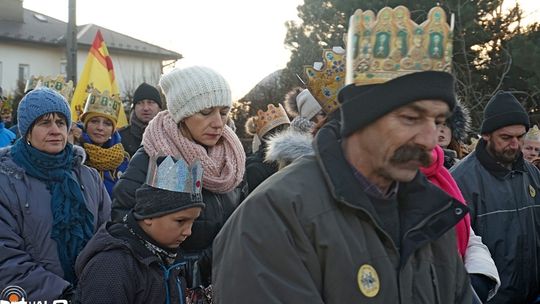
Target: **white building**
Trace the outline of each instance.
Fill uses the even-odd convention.
[[[14,92],[19,81],[25,82],[32,76],[49,76],[66,75],[66,45],[65,38],[67,31],[67,23],[39,13],[23,8],[23,0],[0,0],[0,85],[4,90],[4,94]],[[102,34],[113,62],[116,78],[122,95],[131,94],[140,83],[145,82],[156,86],[164,66],[182,58],[181,54],[145,42],[92,24],[77,26],[77,72],[78,78],[82,71],[90,48],[98,29]]]

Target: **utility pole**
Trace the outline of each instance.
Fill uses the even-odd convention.
[[[77,79],[77,38],[76,15],[76,0],[69,0],[67,32],[66,37],[66,53],[67,63],[66,67],[67,81],[72,80],[75,86]]]

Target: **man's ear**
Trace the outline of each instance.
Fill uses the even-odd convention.
[[[491,137],[490,134],[482,134],[481,137],[482,135],[482,139],[486,140],[484,141],[489,141],[490,137]]]
[[[153,218],[146,218],[148,219],[143,219],[143,221],[142,221],[144,225],[149,226],[151,226],[153,222]]]

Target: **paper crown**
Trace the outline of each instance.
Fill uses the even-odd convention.
[[[540,141],[540,130],[537,125],[533,125],[533,127],[529,129],[529,130],[524,137],[524,140],[536,141]]]
[[[36,88],[41,87],[47,87],[57,91],[70,103],[72,98],[74,89],[73,88],[73,83],[71,80],[66,83],[64,76],[59,75],[55,77],[49,76],[33,76],[27,80],[26,85],[24,91],[25,93]]]
[[[2,107],[1,105],[0,112],[1,114],[5,114],[12,113],[13,111],[13,96],[9,95],[2,101]]]
[[[381,83],[411,73],[431,70],[450,72],[452,60],[453,18],[452,14],[452,26],[448,26],[445,11],[440,7],[435,7],[430,10],[426,21],[419,25],[410,19],[410,11],[402,5],[395,8],[385,7],[379,11],[376,18],[372,10],[363,11],[358,9],[350,19],[347,41],[347,67],[346,84],[354,83],[360,85]]]
[[[92,88],[89,92],[82,115],[80,116],[80,120],[84,122],[91,117],[99,116],[103,116],[111,120],[116,125],[121,108],[121,101],[118,95],[110,95],[108,91],[101,93],[96,89]]]
[[[257,135],[261,138],[268,132],[274,128],[280,125],[286,124],[290,124],[290,121],[285,110],[280,103],[277,107],[272,104],[267,104],[267,111],[257,110],[257,116],[255,120],[256,130]]]
[[[323,111],[328,115],[340,107],[337,100],[337,95],[340,89],[344,86],[345,76],[345,50],[340,47],[335,47],[331,50],[327,49],[323,50],[323,62],[315,62],[313,66],[307,66],[304,68],[307,79],[307,87],[312,94],[319,103]]]
[[[159,189],[175,192],[179,192],[191,194],[192,201],[202,201],[202,182],[203,168],[201,162],[197,160],[192,165],[188,165],[181,157],[166,156],[164,160],[157,166],[157,157],[150,158],[146,184]]]

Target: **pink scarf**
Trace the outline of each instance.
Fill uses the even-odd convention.
[[[433,163],[427,168],[420,168],[421,172],[423,172],[430,182],[436,185],[452,197],[466,205],[466,202],[460,190],[455,181],[448,171],[444,166],[444,152],[440,146],[437,146],[432,152]],[[464,257],[466,249],[468,245],[470,229],[470,216],[468,213],[461,221],[456,224],[457,243],[458,249],[462,257]]]
[[[225,126],[221,138],[215,146],[206,148],[184,137],[168,111],[162,111],[149,123],[144,132],[142,142],[144,149],[150,157],[169,155],[174,156],[181,155],[188,164],[192,164],[195,160],[200,160],[203,167],[203,188],[216,193],[225,193],[230,191],[240,184],[243,179],[245,168],[245,155],[242,144],[230,127]]]

